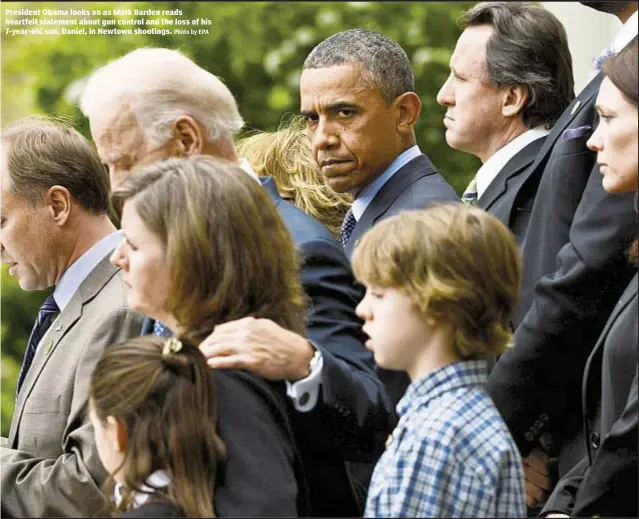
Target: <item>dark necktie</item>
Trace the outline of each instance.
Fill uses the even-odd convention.
[[[172,333],[170,329],[164,325],[159,321],[155,320],[153,327],[153,335],[157,336],[166,337],[172,337]]]
[[[348,212],[347,212],[341,227],[340,238],[340,242],[344,248],[345,248],[348,241],[357,223],[357,221],[354,216],[351,208],[349,208]]]
[[[53,297],[53,293],[45,299],[45,300],[38,313],[37,319],[29,338],[22,366],[19,374],[17,386],[17,392],[18,394],[33,361],[36,351],[37,346],[59,313],[59,309]]]

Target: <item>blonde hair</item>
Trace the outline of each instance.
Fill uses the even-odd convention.
[[[136,117],[147,138],[158,145],[166,142],[172,138],[172,125],[179,116],[189,115],[206,128],[208,137],[211,142],[230,140],[242,127],[244,123],[232,93],[218,77],[200,67],[179,51],[163,48],[138,48],[94,71],[88,79],[81,96],[80,107],[85,116],[92,118],[117,106],[128,105]]]
[[[480,358],[502,354],[511,338],[510,318],[518,301],[521,281],[521,258],[514,236],[508,228],[493,216],[478,208],[457,204],[442,204],[423,210],[406,211],[382,221],[366,233],[354,251],[352,261],[355,276],[363,283],[386,288],[395,288],[412,299],[422,315],[434,318],[451,326],[453,333],[453,353],[460,359]]]
[[[311,149],[310,143],[304,131],[305,125],[301,118],[293,117],[288,122],[284,122],[276,132],[262,132],[250,135],[238,141],[236,147],[239,154],[247,159],[258,174],[274,177],[280,196],[292,201],[297,207],[321,222],[338,238],[342,222],[352,202],[352,195],[336,193],[320,174]]]
[[[167,304],[171,312],[190,338],[198,343],[211,333],[216,325],[249,316],[270,319],[282,327],[303,335],[305,331],[305,295],[300,281],[298,257],[291,236],[267,193],[256,180],[234,165],[210,156],[198,156],[186,158],[172,158],[142,168],[127,179],[113,191],[111,198],[119,215],[126,200],[134,200],[136,212],[151,232],[155,233],[165,244],[170,273],[171,286]]]

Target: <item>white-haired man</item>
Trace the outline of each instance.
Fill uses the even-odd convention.
[[[355,308],[362,296],[361,290],[355,285],[348,259],[329,231],[317,221],[281,199],[272,178],[259,178],[272,197],[304,258],[300,276],[310,300],[306,338],[285,330],[268,320],[245,319],[220,325],[200,346],[214,369],[245,369],[269,379],[286,382],[287,402],[310,489],[312,515],[361,515],[366,491],[348,474],[344,461],[375,461],[383,448],[383,442],[392,426],[391,404],[375,372],[371,354],[364,348],[360,322],[355,314]],[[258,180],[250,165],[236,154],[233,138],[244,124],[232,94],[222,81],[177,51],[145,48],[135,50],[96,71],[88,80],[81,102],[81,108],[90,121],[92,135],[102,158],[109,168],[112,184],[116,185],[139,166],[170,157],[204,154],[223,158],[239,165]],[[229,463],[250,449],[254,460],[268,459],[268,443],[252,439],[229,453]],[[243,503],[241,511],[232,507],[221,511],[219,501],[215,504],[220,515],[248,514],[264,516],[261,502]],[[264,481],[238,481],[237,485],[252,486],[255,495],[273,497],[268,473],[264,471]],[[236,435],[248,434],[239,424]]]

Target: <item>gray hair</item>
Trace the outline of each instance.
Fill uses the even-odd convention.
[[[540,6],[526,2],[483,2],[462,14],[460,21],[463,28],[482,25],[491,25],[495,32],[488,40],[486,50],[486,69],[490,81],[498,87],[520,85],[527,87],[529,97],[522,114],[524,124],[529,128],[541,125],[552,126],[574,98],[574,85],[571,56],[565,30],[560,21],[548,10]]]
[[[303,64],[303,69],[313,69],[331,67],[349,63],[361,63],[366,78],[372,87],[379,89],[385,101],[390,104],[401,94],[415,91],[414,78],[409,58],[400,45],[390,38],[374,31],[359,29],[351,29],[336,34],[319,43],[310,53]]]
[[[206,128],[208,138],[213,142],[232,139],[244,124],[233,95],[219,78],[200,67],[179,51],[161,48],[138,48],[94,71],[88,80],[81,97],[80,107],[85,116],[91,118],[102,112],[127,104],[136,117],[147,138],[157,144],[162,144],[172,138],[172,125],[179,116],[189,115]]]

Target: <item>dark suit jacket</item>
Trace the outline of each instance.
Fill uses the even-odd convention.
[[[378,222],[406,210],[426,208],[438,202],[458,202],[459,198],[453,189],[437,171],[435,167],[426,155],[422,154],[409,162],[397,171],[381,188],[370,203],[358,221],[345,247],[346,254],[350,258],[355,247],[363,235]],[[394,407],[403,395],[410,382],[409,378],[404,372],[400,372],[378,368],[379,377],[384,382]]]
[[[349,263],[340,245],[326,228],[312,217],[282,199],[272,178],[261,177],[261,182],[273,200],[302,257],[301,280],[309,300],[307,336],[321,351],[323,356],[322,381],[319,400],[312,412],[302,413],[295,410],[289,398],[285,396],[297,444],[303,460],[311,501],[311,515],[328,516],[362,515],[370,470],[363,474],[352,475],[347,469],[345,461],[375,463],[383,451],[385,441],[394,426],[394,413],[388,396],[376,373],[372,354],[365,349],[361,323],[355,313],[355,308],[363,296],[363,288],[355,283]],[[230,430],[236,429],[234,412],[225,418],[220,412],[220,422],[226,422]],[[256,489],[262,487],[262,480],[268,476],[262,473],[250,480]],[[143,332],[152,333],[153,320],[148,319]],[[255,515],[264,515],[264,511],[252,509]],[[263,449],[268,450],[268,444],[263,442]],[[261,461],[255,466],[262,466],[265,462]]]
[[[477,206],[485,210],[497,218],[509,228],[516,235],[518,244],[522,244],[530,219],[533,204],[538,188],[540,176],[537,170],[529,168],[537,156],[547,138],[543,137],[531,142],[512,158],[502,169],[489,185],[477,202]]]
[[[575,516],[613,516],[636,517],[638,513],[637,491],[639,487],[638,434],[637,351],[639,339],[638,329],[637,274],[633,279],[616,306],[587,362],[582,385],[583,440],[587,449],[587,454],[559,483],[541,513],[560,512]]]
[[[625,253],[632,230],[636,227],[636,215],[633,210],[632,195],[612,195],[603,190],[599,167],[593,166],[596,156],[586,146],[594,121],[594,103],[601,80],[601,75],[592,81],[560,117],[531,168],[541,170],[541,179],[530,222],[523,244],[524,272],[520,310],[515,320],[517,326],[513,346],[502,355],[489,377],[487,388],[523,454],[527,455],[545,429],[550,429],[555,444],[560,446],[559,473],[560,477],[583,456],[583,446],[573,441],[581,434],[580,383],[586,360],[610,313],[633,274]],[[573,130],[570,135],[563,133],[568,128]]]

